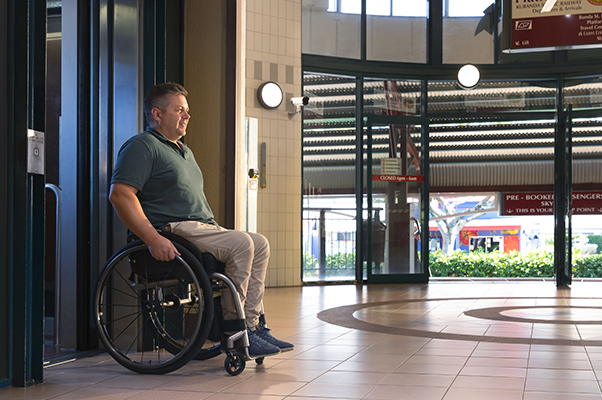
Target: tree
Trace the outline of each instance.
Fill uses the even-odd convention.
[[[462,228],[469,222],[479,217],[492,209],[495,205],[495,195],[487,195],[474,206],[470,209],[457,213],[456,210],[459,205],[467,202],[466,197],[446,197],[442,195],[432,195],[429,205],[429,209],[431,216],[435,218],[440,217],[435,221],[442,236],[443,241],[442,246],[442,251],[445,255],[453,253],[455,240],[458,236]]]

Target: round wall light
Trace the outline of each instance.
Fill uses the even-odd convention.
[[[479,84],[480,80],[480,72],[476,66],[470,64],[466,64],[459,69],[457,77],[457,80],[460,86],[465,89],[473,89]]]
[[[260,85],[257,92],[257,98],[262,107],[269,109],[274,109],[278,107],[282,102],[283,98],[283,94],[282,90],[278,84],[272,81],[268,81]]]

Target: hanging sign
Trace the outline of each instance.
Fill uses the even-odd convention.
[[[602,0],[557,0],[550,12],[542,12],[543,6],[549,0],[504,0],[504,52],[523,52],[581,48],[602,47]]]
[[[381,175],[401,175],[402,171],[401,164],[401,158],[385,158],[381,160]]]

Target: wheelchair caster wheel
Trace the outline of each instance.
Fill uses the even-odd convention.
[[[263,364],[264,360],[264,357],[258,357],[260,358],[256,358],[255,361],[257,365],[259,365]]]
[[[246,363],[245,359],[243,355],[237,352],[228,352],[224,364],[226,370],[230,375],[234,376],[238,375],[244,371]]]

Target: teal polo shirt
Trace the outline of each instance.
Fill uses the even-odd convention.
[[[214,220],[214,216],[205,196],[203,188],[204,184],[203,176],[191,150],[180,141],[181,148],[153,129],[147,128],[148,130],[129,139],[120,149],[112,177],[111,183],[120,183],[129,185],[139,190],[137,196],[148,219],[154,227],[160,228],[170,222],[176,222],[190,220],[217,225]]]

